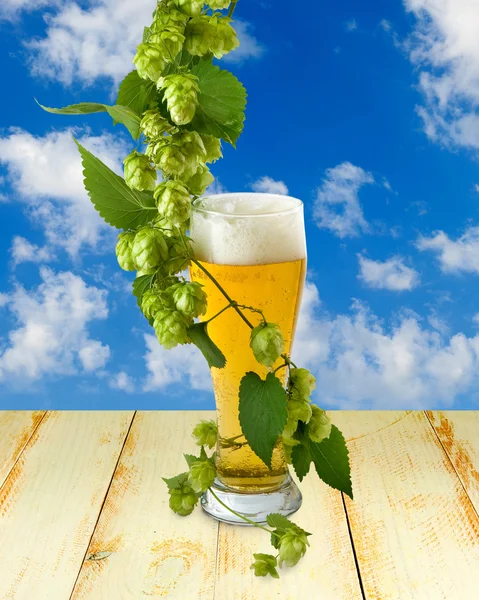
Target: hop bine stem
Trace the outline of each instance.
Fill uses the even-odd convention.
[[[230,18],[232,17],[237,4],[238,0],[233,0],[230,7],[228,14],[228,18]]]

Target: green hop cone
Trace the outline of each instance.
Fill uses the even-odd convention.
[[[132,254],[135,265],[138,271],[145,273],[152,272],[164,261],[168,258],[168,246],[164,234],[159,230],[148,226],[141,229],[136,233],[132,246]]]
[[[237,37],[236,32],[230,23],[231,19],[227,17],[214,15],[211,19],[212,21],[216,20],[217,36],[216,35],[217,42],[216,47],[211,49],[212,52],[218,59],[239,47],[240,43]]]
[[[153,16],[153,21],[150,27],[151,33],[159,33],[167,27],[176,26],[184,26],[188,20],[188,16],[184,13],[171,6],[166,6],[163,1],[157,8]]]
[[[207,298],[205,293],[202,289],[202,285],[196,282],[186,282],[184,283],[180,283],[170,288],[176,309],[188,318],[195,318],[206,313],[207,303]]]
[[[150,156],[155,165],[168,177],[179,177],[188,179],[195,175],[206,156],[206,151],[200,135],[195,132],[189,132],[185,131],[168,137],[163,140],[149,144],[146,151],[147,155]]]
[[[271,323],[265,323],[263,322],[251,331],[250,345],[257,361],[267,367],[271,367],[281,354],[284,348],[284,339],[278,325]]]
[[[164,217],[165,221],[172,227],[180,225],[188,220],[190,215],[191,203],[189,191],[180,181],[169,180],[161,183],[157,186],[154,192],[154,197],[156,201],[159,214]]]
[[[177,514],[181,516],[187,516],[192,513],[198,501],[198,496],[189,485],[185,483],[176,488],[170,489],[169,492],[170,496],[169,505],[172,510]]]
[[[307,430],[309,438],[314,442],[319,443],[330,436],[332,425],[330,419],[324,410],[321,409],[315,405],[311,405],[312,411],[312,415],[310,421],[309,421]]]
[[[191,122],[195,114],[198,101],[198,94],[199,90],[198,79],[194,74],[182,73],[184,74],[174,74],[168,75],[159,79],[157,86],[159,90],[164,90],[164,98],[171,116],[172,121],[178,125],[185,125]]]
[[[206,152],[205,163],[212,163],[223,157],[221,145],[221,140],[211,135],[203,134],[201,136]]]
[[[203,8],[204,4],[204,0],[173,0],[177,8],[185,14],[191,17],[197,17],[201,12]]]
[[[173,62],[177,55],[181,52],[185,41],[185,37],[183,34],[184,26],[173,25],[169,25],[160,32],[151,34],[148,39],[148,43],[162,48],[164,56],[167,62]]]
[[[162,309],[157,312],[155,316],[153,326],[158,340],[163,347],[167,349],[173,348],[180,344],[186,344],[188,340],[187,330],[190,323],[185,318],[180,312],[170,309]]]
[[[140,77],[144,79],[148,79],[156,83],[161,76],[167,64],[164,54],[163,46],[146,42],[138,45],[133,61]]]
[[[304,368],[295,368],[290,370],[289,385],[293,398],[296,399],[309,400],[312,392],[315,388],[316,379],[311,373],[311,372]]]
[[[191,464],[188,479],[191,486],[195,492],[200,493],[205,492],[213,483],[216,476],[216,470],[213,464],[207,460],[197,460]]]
[[[147,156],[136,151],[132,151],[124,160],[124,175],[125,181],[130,188],[141,191],[151,191],[155,188],[157,176],[156,171]]]
[[[307,424],[310,420],[312,415],[312,405],[308,402],[304,400],[296,400],[292,399],[288,401],[287,410],[288,408],[288,420],[297,424],[298,421],[301,421]]]
[[[288,528],[279,540],[279,565],[281,568],[284,563],[287,567],[295,566],[304,555],[309,545],[306,533],[302,531],[291,528]]]
[[[137,269],[133,260],[132,251],[132,246],[135,236],[135,232],[124,232],[119,234],[117,243],[116,248],[116,254],[119,265],[122,269],[128,271],[133,271]]]
[[[207,0],[207,3],[210,8],[214,10],[222,10],[228,8],[231,3],[231,0]]]
[[[148,320],[154,319],[156,315],[160,310],[167,309],[174,309],[174,304],[170,294],[162,290],[156,289],[147,289],[144,293],[141,300],[141,311]]]
[[[280,578],[276,568],[277,566],[277,560],[273,555],[260,553],[253,554],[255,560],[251,566],[254,571],[255,576],[266,577],[264,576],[270,575],[274,578]]]
[[[206,446],[212,449],[216,445],[218,433],[217,426],[216,422],[212,420],[207,421],[203,420],[193,429],[193,436],[198,446]]]
[[[140,128],[146,137],[151,140],[157,139],[163,136],[163,134],[171,132],[173,128],[167,120],[155,109],[144,111],[140,124]]]
[[[181,238],[176,236],[169,236],[167,240],[169,256],[169,260],[163,266],[164,271],[169,275],[175,275],[185,269],[189,264],[188,256],[192,254],[188,255]]]
[[[218,13],[211,16],[206,15],[202,15],[192,19],[188,23],[185,29],[185,34],[186,38],[184,46],[189,53],[195,56],[203,56],[211,52],[216,58],[220,58],[224,55],[237,48],[239,44],[235,31],[230,24],[231,19]]]
[[[200,196],[204,194],[209,185],[213,184],[214,177],[205,164],[201,164],[196,174],[187,181],[186,184],[191,193],[197,196]]]

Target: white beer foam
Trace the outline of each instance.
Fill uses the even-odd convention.
[[[195,257],[199,260],[210,263],[230,265],[256,265],[286,262],[306,258],[303,207],[297,199],[282,195],[251,193],[234,193],[209,196],[198,200],[192,215],[190,234],[194,244]]]

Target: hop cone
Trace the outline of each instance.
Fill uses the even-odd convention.
[[[169,180],[158,185],[155,190],[154,195],[157,205],[159,214],[163,216],[166,222],[173,226],[180,225],[189,219],[191,204],[190,195],[186,187],[180,181]]]
[[[206,154],[205,163],[212,163],[223,157],[221,146],[221,141],[220,139],[210,135],[202,134],[201,137],[205,148]]]
[[[136,54],[133,60],[140,77],[144,79],[150,79],[156,83],[166,66],[166,61],[164,55],[164,48],[160,45],[147,42],[138,45]]]
[[[157,313],[165,308],[174,309],[174,304],[171,295],[164,291],[157,289],[148,289],[143,294],[141,302],[141,311],[148,320],[154,319]]]
[[[200,163],[197,173],[186,182],[187,187],[193,195],[199,196],[203,195],[207,188],[214,181],[214,177],[206,165]]]
[[[180,312],[188,318],[195,318],[206,313],[207,303],[206,293],[202,289],[202,285],[196,282],[186,282],[184,283],[180,283],[170,288],[176,308]]]
[[[157,176],[156,171],[151,165],[148,157],[147,156],[136,151],[132,151],[124,160],[124,177],[126,182],[129,187],[140,191],[151,190],[155,188]]]
[[[151,109],[153,110],[148,110],[143,113],[143,117],[140,123],[140,128],[143,133],[149,140],[161,138],[165,132],[171,132],[173,128],[167,120],[161,116],[157,109]]]
[[[187,329],[189,325],[185,318],[180,312],[170,309],[162,309],[156,313],[153,326],[157,337],[161,345],[166,349],[170,349],[180,344],[185,344],[188,340]]]
[[[150,28],[151,33],[158,33],[162,31],[167,27],[174,26],[184,26],[188,19],[188,16],[184,13],[171,6],[165,7],[165,3],[161,3],[155,12],[152,24]]]
[[[271,323],[262,323],[253,329],[251,333],[250,344],[257,361],[266,366],[271,367],[281,354],[284,348],[284,340],[278,325]]]
[[[303,400],[295,400],[293,399],[288,401],[288,419],[292,422],[296,423],[300,421],[307,423],[310,421],[312,414],[312,406],[307,401]]]
[[[216,58],[220,58],[224,55],[238,48],[240,44],[234,29],[230,24],[231,19],[221,16],[211,16],[212,21],[216,19],[217,23],[217,46],[211,50]]]
[[[272,555],[260,553],[253,554],[255,560],[251,566],[254,571],[255,576],[259,576],[263,577],[269,575],[270,575],[274,578],[280,578],[276,568],[277,564],[276,558]]]
[[[314,442],[319,443],[330,436],[332,425],[330,420],[325,411],[315,405],[311,405],[312,411],[312,415],[307,428],[309,438]]]
[[[125,232],[120,234],[119,234],[117,243],[116,248],[116,254],[119,265],[123,270],[130,271],[134,271],[136,268],[133,260],[132,253],[132,244],[135,237],[135,232]]]
[[[302,531],[289,528],[281,537],[279,543],[279,563],[280,567],[284,564],[289,567],[295,566],[304,555],[309,545],[306,533]]]
[[[295,368],[290,370],[289,385],[293,398],[299,400],[309,400],[310,397],[315,387],[316,380],[312,374],[306,368]]]
[[[185,36],[183,35],[184,25],[180,26],[176,25],[169,25],[160,32],[151,34],[148,39],[148,43],[156,45],[162,48],[164,56],[167,62],[172,62],[182,49],[185,41]]]
[[[176,236],[169,236],[167,240],[169,256],[169,260],[164,265],[164,270],[167,275],[175,275],[185,269],[189,263],[187,254],[182,239]]]
[[[196,440],[196,444],[200,446],[207,446],[211,449],[216,445],[218,432],[216,422],[212,420],[209,421],[203,420],[193,429],[193,436]]]
[[[188,16],[193,17],[197,17],[201,12],[203,8],[204,4],[204,0],[173,0],[178,9]]]
[[[195,492],[201,493],[207,490],[212,484],[216,476],[216,468],[207,460],[197,460],[191,464],[190,468],[188,481]]]
[[[157,229],[150,227],[144,227],[136,233],[132,246],[132,253],[134,262],[137,269],[144,273],[152,272],[164,261],[168,258],[168,247],[163,233]]]
[[[185,34],[186,38],[184,47],[191,55],[202,56],[210,52],[217,58],[221,58],[224,55],[237,48],[239,45],[235,30],[230,26],[230,19],[218,14],[212,16],[202,15],[191,20],[187,25],[185,29]]]
[[[183,132],[181,133],[172,135],[164,140],[149,145],[147,149],[147,153],[152,159],[155,164],[166,176],[171,177],[191,178],[198,170],[204,161],[206,154],[205,148],[200,136],[195,132]]]
[[[187,516],[192,513],[198,501],[198,497],[191,487],[191,486],[185,483],[176,488],[170,489],[169,492],[170,496],[169,505],[172,510],[177,514],[181,516]]]
[[[195,114],[198,101],[198,91],[199,93],[198,79],[194,74],[174,74],[163,77],[158,81],[158,89],[164,90],[164,97],[166,100],[168,109],[172,119],[177,125],[185,125],[191,122]]]

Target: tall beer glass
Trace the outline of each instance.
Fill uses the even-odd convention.
[[[215,195],[198,199],[193,206],[190,235],[193,241],[195,258],[207,270],[235,302],[263,310],[266,320],[279,325],[285,340],[285,353],[290,353],[300,305],[306,270],[306,251],[303,206],[299,200],[282,195],[249,193]],[[262,462],[245,442],[239,422],[239,387],[242,377],[249,371],[254,371],[264,378],[269,370],[257,362],[249,346],[251,330],[234,309],[229,308],[207,326],[210,336],[226,356],[227,363],[224,369],[211,368],[211,373],[216,401],[219,439],[217,449],[217,477],[213,489],[221,501],[254,521],[262,522],[270,511],[291,514],[301,505],[301,494],[290,477],[281,442],[274,450],[271,470]],[[202,284],[208,297],[208,309],[205,320],[214,316],[227,305],[227,301],[219,289],[200,267],[192,264],[191,279]],[[220,520],[245,523],[228,512],[208,491],[201,500],[204,510]],[[256,313],[244,309],[244,314],[253,325],[257,325],[262,318]],[[286,368],[277,373],[286,378]],[[273,368],[284,362],[280,358]]]

